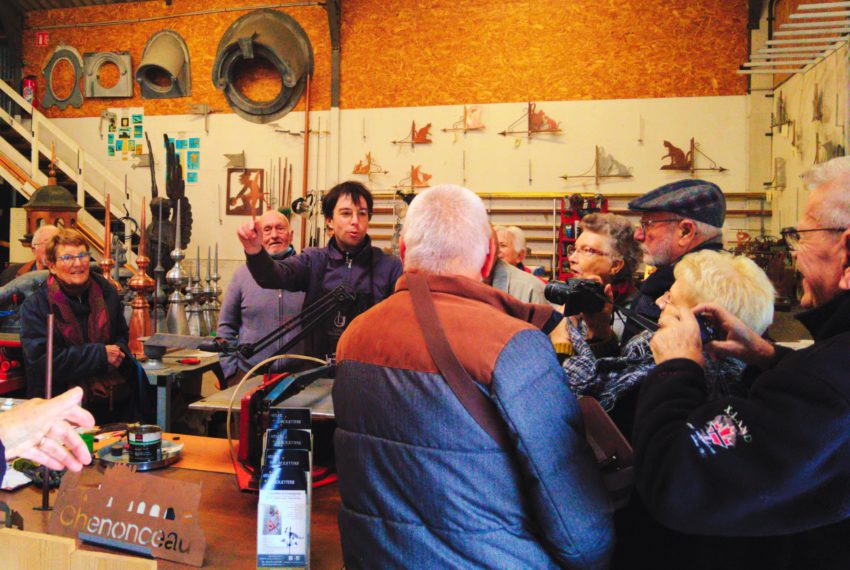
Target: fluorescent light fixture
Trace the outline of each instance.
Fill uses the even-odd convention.
[[[840,1],[838,2],[819,3],[807,4],[800,4],[797,8],[801,10],[817,10],[837,8],[850,8],[850,2],[844,1]]]
[[[797,64],[802,65],[807,65],[816,61],[817,60],[812,59],[810,60],[788,60],[772,62],[756,62],[748,61],[743,64],[744,67],[774,67],[780,65],[793,65]]]
[[[736,71],[737,74],[756,75],[762,75],[789,74],[795,74],[802,70],[802,68],[797,68],[795,69],[775,69],[771,70],[765,69],[740,69]]]
[[[783,45],[806,44],[822,44],[842,41],[846,38],[838,37],[829,37],[827,38],[811,38],[791,39],[769,40],[765,41],[766,45]]]
[[[806,22],[786,23],[781,26],[782,29],[791,28],[827,28],[839,25],[845,25],[846,23],[841,20],[826,20],[828,21],[812,22]]]
[[[850,28],[845,27],[841,28],[814,29],[800,30],[780,31],[774,32],[774,36],[808,36],[832,33],[837,34],[843,34],[850,33]]]
[[[850,11],[843,11],[817,12],[811,12],[795,13],[790,15],[790,19],[815,19],[833,17],[841,17],[843,18],[850,17]]]

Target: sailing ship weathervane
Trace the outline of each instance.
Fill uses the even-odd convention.
[[[503,131],[498,133],[503,136],[511,134],[527,134],[529,140],[535,134],[544,134],[542,133],[556,134],[562,132],[559,123],[547,116],[543,110],[536,110],[536,103],[529,102],[526,112],[518,119],[512,123]],[[513,130],[521,124],[523,120],[526,120],[526,130]]]
[[[415,121],[413,121],[411,128],[407,136],[403,139],[391,141],[394,144],[410,144],[412,149],[416,144],[431,144],[432,142],[430,135],[431,123],[426,124],[423,128],[417,129]]]
[[[567,174],[560,176],[565,180],[576,178],[593,178],[596,185],[599,185],[601,179],[610,178],[632,178],[632,168],[627,167],[618,161],[610,154],[606,153],[603,147],[596,146],[594,164],[586,171],[579,175],[571,175]],[[592,170],[594,174],[589,174]]]
[[[360,160],[355,166],[351,174],[367,175],[369,181],[373,181],[373,176],[380,174],[388,174],[389,170],[384,170],[379,163],[374,160],[370,152],[367,152],[365,160]]]
[[[440,129],[444,132],[462,132],[465,134],[470,131],[484,130],[485,126],[481,121],[481,115],[482,109],[480,105],[464,106],[463,117],[457,121],[453,123],[451,127]]]
[[[727,169],[719,165],[704,153],[700,149],[694,138],[690,138],[690,148],[687,153],[666,140],[663,143],[667,150],[667,154],[661,158],[670,158],[670,163],[662,166],[660,170],[672,170],[688,172],[693,175],[698,171],[708,171],[725,172]],[[696,167],[696,155],[702,156],[710,162],[712,166],[704,167]]]

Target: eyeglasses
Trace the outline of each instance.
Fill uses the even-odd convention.
[[[612,257],[612,255],[608,253],[602,251],[588,246],[582,246],[578,247],[574,247],[570,253],[570,255],[579,255],[587,257],[597,256]]]
[[[371,212],[365,209],[361,209],[356,211],[348,210],[342,210],[333,214],[343,220],[348,221],[355,217],[355,215],[360,219],[367,219],[367,220],[371,218]]]
[[[666,219],[641,220],[639,222],[640,227],[645,234],[648,228],[655,224],[664,223],[675,222],[679,222],[681,218],[670,218]]]
[[[843,232],[848,228],[822,228],[806,229],[800,230],[793,227],[786,227],[781,230],[781,235],[790,249],[795,250],[799,248],[801,240],[801,234],[805,233],[822,231],[833,232]]]
[[[76,255],[67,254],[57,257],[57,261],[67,265],[72,265],[74,261],[78,261],[83,264],[88,263],[91,258],[90,252],[83,252]]]

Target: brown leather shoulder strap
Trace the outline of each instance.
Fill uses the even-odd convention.
[[[492,401],[480,390],[464,368],[451,348],[440,320],[427,282],[424,276],[416,273],[407,273],[406,276],[415,314],[426,341],[429,351],[441,374],[465,409],[488,434],[505,450],[509,450],[509,440],[505,424],[499,415]]]

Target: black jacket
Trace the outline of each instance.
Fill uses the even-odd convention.
[[[630,305],[632,310],[654,322],[658,321],[661,311],[659,307],[655,304],[657,299],[670,289],[675,281],[674,270],[677,260],[669,265],[658,266],[655,271],[643,281],[637,295]],[[630,338],[644,330],[630,318],[625,323],[620,343],[624,345]],[[704,250],[722,251],[722,242],[715,240],[710,240],[699,245],[688,253]]]
[[[850,562],[850,292],[845,292],[825,305],[798,316],[815,338],[813,346],[797,351],[778,348],[773,365],[766,370],[748,369],[755,377],[747,396],[707,402],[702,368],[690,360],[680,359],[664,362],[648,375],[641,389],[634,432],[637,487],[650,512],[666,526],[686,533],[739,538],[720,544],[730,549],[727,559],[733,562],[758,550],[766,568],[846,568]]]

